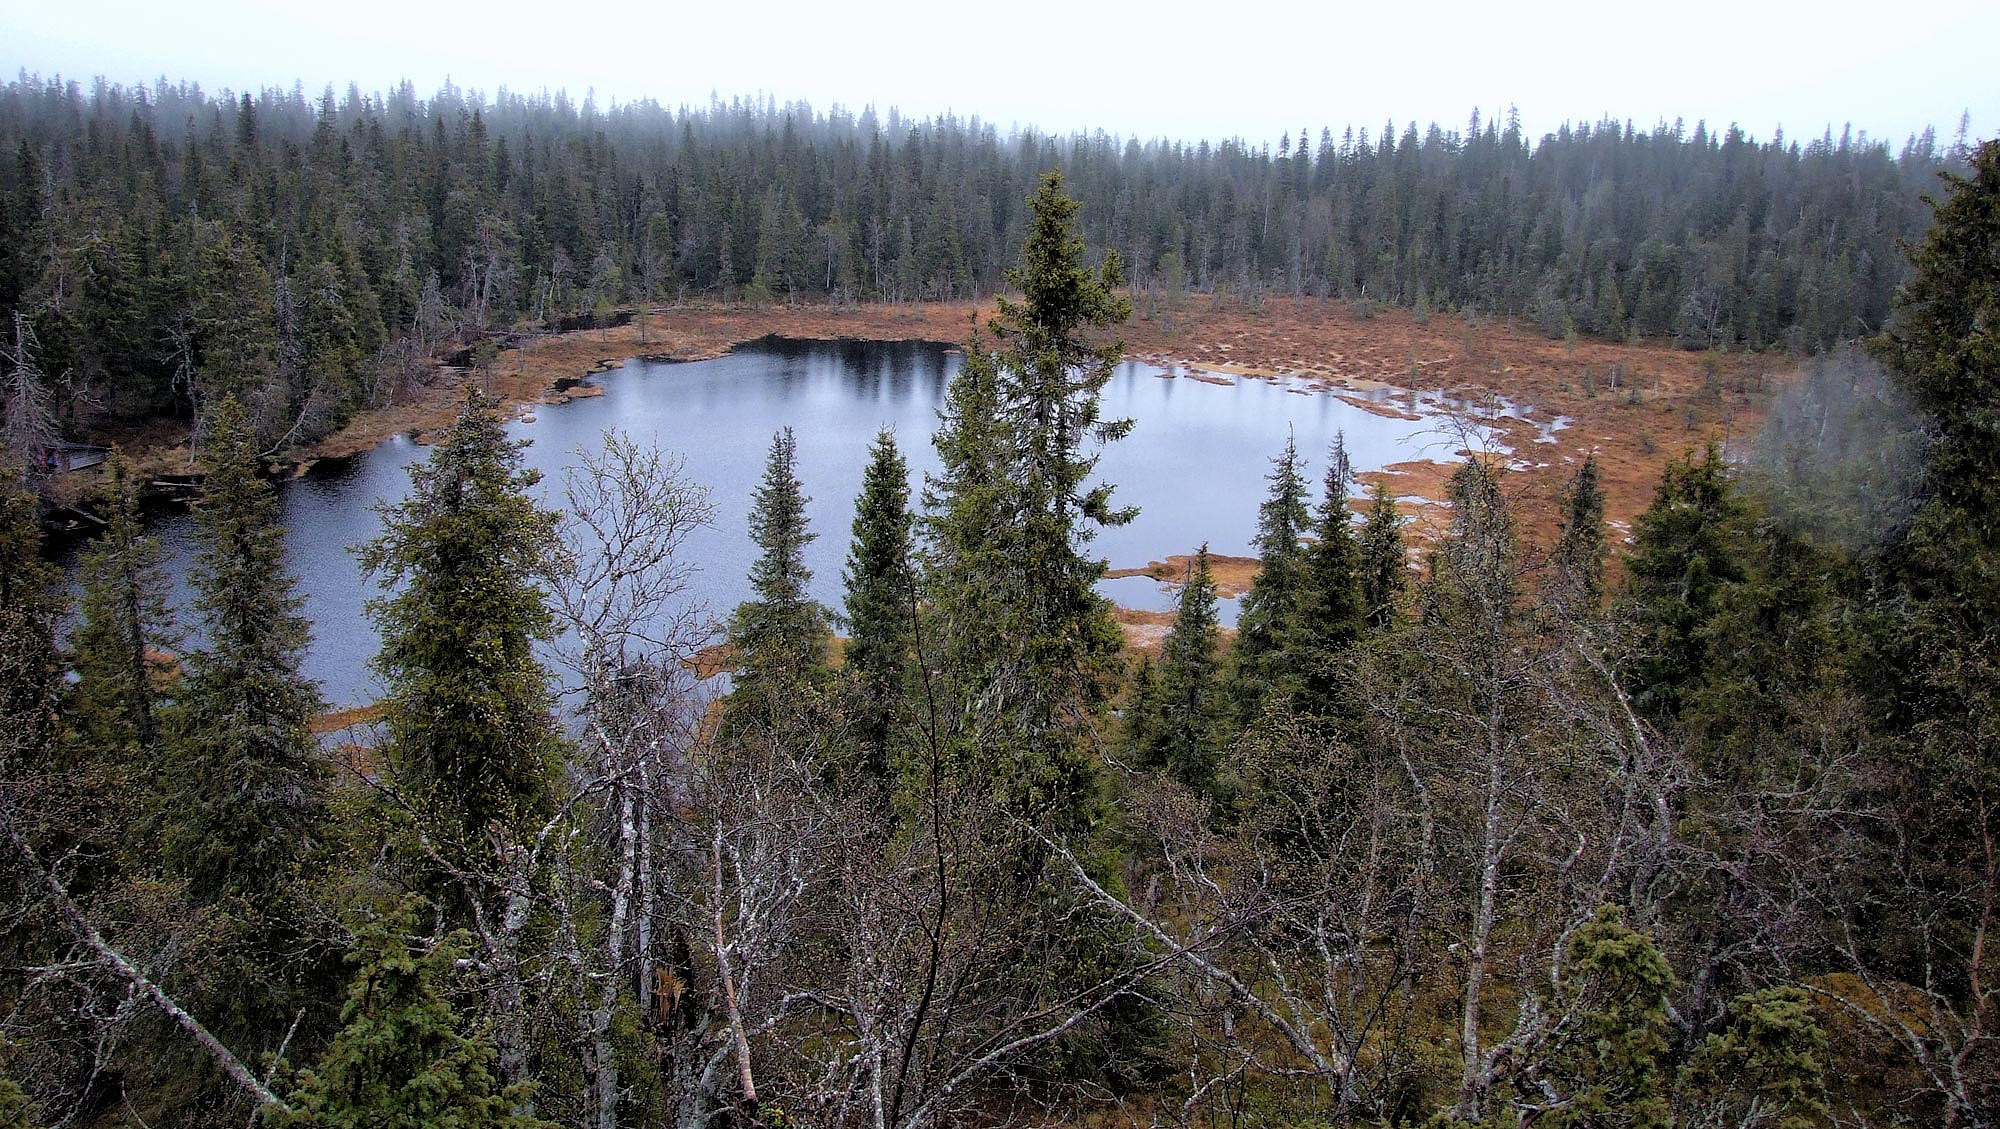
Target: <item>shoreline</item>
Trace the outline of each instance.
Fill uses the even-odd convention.
[[[1443,402],[1484,411],[1480,421],[1504,453],[1525,544],[1553,541],[1561,484],[1586,450],[1597,455],[1603,475],[1609,535],[1618,539],[1648,502],[1665,460],[1699,443],[1755,431],[1772,388],[1769,371],[1788,358],[1690,353],[1661,346],[1546,340],[1512,327],[1438,316],[1421,325],[1405,310],[1358,318],[1340,301],[1268,300],[1262,309],[1217,302],[1168,324],[1138,320],[1121,327],[1126,359],[1160,366],[1163,377],[1230,386],[1249,379],[1279,385],[1301,395],[1328,395],[1384,417],[1413,418]],[[461,380],[481,379],[513,419],[603,392],[596,379],[638,360],[674,363],[713,359],[760,339],[960,342],[992,309],[991,305],[867,306],[680,306],[647,309],[614,326],[516,338],[480,369],[436,363],[430,381],[405,402],[361,410],[339,431],[273,462],[277,478],[302,478],[406,435],[421,443],[455,417]],[[1468,450],[1455,455],[1398,462],[1356,475],[1360,483],[1388,488],[1406,518],[1413,563],[1448,523],[1447,479]],[[161,420],[120,429],[139,441],[131,450],[148,480],[186,481],[190,467],[185,428]],[[1132,652],[1157,652],[1171,614],[1117,606],[1116,615]],[[1185,557],[1112,563],[1106,578],[1145,576],[1167,586],[1184,574]],[[1253,558],[1216,558],[1219,585],[1238,595],[1256,574]],[[72,499],[87,492],[91,471],[72,473]],[[1659,441],[1655,429],[1679,441]]]
[[[1798,363],[1781,355],[1696,353],[1661,344],[1550,340],[1536,331],[1482,318],[1474,325],[1455,315],[1435,315],[1420,324],[1409,310],[1384,310],[1363,318],[1338,299],[1267,299],[1258,305],[1196,296],[1168,318],[1136,319],[1119,328],[1127,360],[1156,364],[1185,378],[1226,385],[1245,379],[1281,384],[1303,395],[1333,395],[1361,409],[1398,419],[1418,415],[1417,398],[1441,395],[1467,407],[1486,405],[1485,420],[1521,496],[1523,533],[1532,542],[1553,539],[1560,486],[1586,452],[1596,454],[1604,482],[1607,520],[1628,525],[1648,503],[1666,460],[1703,444],[1756,434],[1771,391]],[[639,359],[673,362],[713,359],[763,337],[880,342],[918,340],[954,345],[996,311],[991,301],[978,304],[811,306],[694,305],[650,308],[621,325],[528,339],[499,353],[485,374],[491,388],[517,413],[591,394],[575,385]],[[371,448],[393,435],[432,430],[450,420],[456,390],[448,371],[412,403],[358,413],[348,427],[302,452],[309,459],[335,458]],[[1418,541],[1434,531],[1452,462],[1427,459],[1399,463],[1358,476],[1365,485],[1383,484],[1417,522]]]
[[[1521,497],[1523,533],[1531,543],[1552,537],[1560,485],[1586,451],[1597,455],[1605,487],[1607,520],[1627,526],[1648,501],[1665,460],[1702,444],[1755,433],[1772,389],[1797,362],[1783,355],[1695,353],[1660,344],[1551,339],[1505,322],[1437,314],[1420,322],[1409,310],[1361,313],[1337,299],[1269,298],[1255,304],[1193,295],[1179,309],[1120,326],[1126,359],[1159,365],[1179,377],[1230,386],[1244,379],[1280,384],[1301,395],[1332,395],[1366,411],[1401,418],[1417,415],[1417,398],[1441,396],[1465,405],[1490,404],[1488,427]],[[406,434],[419,442],[452,420],[462,379],[480,379],[515,418],[594,394],[590,380],[638,359],[673,362],[713,359],[760,338],[958,343],[995,310],[990,303],[760,306],[705,304],[646,307],[620,313],[620,324],[539,336],[517,336],[480,369],[435,363],[430,381],[403,402],[359,410],[342,429],[271,462],[280,477],[300,477]],[[1453,462],[1416,459],[1357,476],[1397,494],[1420,542],[1442,525],[1438,499]],[[149,478],[187,477],[191,462],[185,426],[157,420],[108,428]],[[63,500],[73,504],[90,491],[91,471],[68,474]],[[467,359],[469,346],[447,359]],[[1524,409],[1547,423],[1522,419]]]

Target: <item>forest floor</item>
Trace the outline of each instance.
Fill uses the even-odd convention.
[[[1497,415],[1483,421],[1514,473],[1507,478],[1526,543],[1546,546],[1557,528],[1559,490],[1587,452],[1597,455],[1615,542],[1649,501],[1665,461],[1707,443],[1755,436],[1772,389],[1795,370],[1797,362],[1781,354],[1703,353],[1663,345],[1550,339],[1527,324],[1439,313],[1421,321],[1408,309],[1381,309],[1367,317],[1340,300],[1266,298],[1256,304],[1195,294],[1171,309],[1161,300],[1141,300],[1139,313],[1121,331],[1128,357],[1181,368],[1185,377],[1223,383],[1254,379],[1281,382],[1303,393],[1346,396],[1368,410],[1403,415],[1417,394],[1441,395]],[[577,380],[614,369],[633,357],[685,360],[712,358],[766,335],[821,339],[961,341],[993,305],[929,303],[916,305],[687,305],[650,309],[625,325],[531,338],[499,352],[471,374],[524,414],[593,390]],[[343,430],[296,454],[301,461],[349,456],[402,432],[423,438],[450,423],[458,402],[457,380],[439,379],[405,403],[361,411]],[[1449,516],[1440,504],[1454,462],[1428,459],[1395,464],[1360,476],[1400,497],[1419,545],[1435,535]],[[186,466],[185,434],[170,437],[155,428],[135,438],[147,464]],[[1134,645],[1149,649],[1165,631],[1162,613],[1123,613]],[[1186,561],[1113,561],[1122,573],[1178,579]],[[1218,562],[1218,579],[1229,595],[1246,587],[1255,562]],[[1558,416],[1567,426],[1547,430]]]

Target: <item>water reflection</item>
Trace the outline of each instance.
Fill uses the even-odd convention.
[[[772,338],[714,360],[685,363],[635,361],[603,378],[604,395],[537,411],[536,422],[511,425],[514,435],[531,440],[526,461],[544,473],[544,496],[555,497],[572,454],[613,428],[685,456],[688,474],[711,489],[718,524],[690,539],[689,550],[701,566],[695,592],[720,617],[746,596],[751,546],[745,524],[774,429],[794,426],[815,541],[807,548],[815,596],[837,607],[852,515],[868,447],[879,427],[893,427],[912,467],[914,496],[938,463],[929,441],[949,378],[962,361],[954,348],[925,342],[810,342]],[[1141,507],[1135,522],[1101,532],[1088,548],[1120,568],[1193,551],[1205,540],[1217,554],[1248,555],[1271,457],[1291,433],[1317,468],[1336,431],[1344,431],[1356,468],[1369,469],[1412,458],[1447,456],[1460,441],[1433,422],[1383,417],[1327,394],[1301,394],[1286,385],[1246,380],[1226,387],[1187,378],[1167,379],[1155,365],[1123,363],[1105,390],[1104,415],[1138,421],[1130,437],[1105,451],[1097,473],[1117,485],[1116,502]],[[306,667],[335,705],[365,702],[380,694],[366,667],[376,648],[364,607],[374,593],[345,549],[379,532],[373,505],[405,496],[408,465],[426,456],[426,448],[400,438],[351,461],[336,473],[286,484],[282,497],[292,559],[317,637]],[[1106,593],[1131,606],[1168,610],[1172,593],[1144,578],[1107,583]],[[165,517],[156,527],[181,578],[192,555],[189,518]],[[1234,622],[1235,601],[1224,601],[1224,621]],[[175,598],[184,604],[189,594],[180,578]]]

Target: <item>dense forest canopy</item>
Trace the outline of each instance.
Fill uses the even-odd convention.
[[[0,90],[0,309],[24,315],[9,345],[117,415],[201,415],[225,394],[243,398],[264,443],[325,432],[358,403],[395,396],[435,345],[457,331],[605,316],[622,303],[690,298],[956,299],[997,291],[1027,228],[1026,198],[1042,171],[1060,167],[1079,202],[1078,227],[1094,255],[1116,249],[1136,290],[1272,291],[1531,318],[1547,332],[1669,339],[1691,347],[1818,349],[1880,328],[1904,268],[1900,244],[1920,234],[1928,216],[1919,199],[1941,166],[1965,160],[1965,139],[1943,151],[1929,130],[1898,148],[1863,137],[1753,140],[1741,130],[1599,121],[1531,138],[1513,121],[1470,119],[1462,130],[1393,122],[1251,143],[1052,136],[948,116],[924,121],[752,99],[673,110],[648,101],[604,108],[559,94],[486,96],[450,87],[425,100],[407,82],[389,95],[281,90],[213,95],[192,84],[92,85],[22,76]]]

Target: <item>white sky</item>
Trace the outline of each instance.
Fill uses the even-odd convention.
[[[2000,4],[1992,0],[1930,0],[1902,5],[1844,0],[1784,4],[1767,0],[1388,2],[1235,3],[915,0],[845,4],[788,0],[685,0],[640,5],[464,0],[445,6],[410,0],[293,0],[280,6],[237,0],[9,0],[0,13],[0,71],[133,81],[188,78],[213,91],[274,85],[382,90],[407,77],[426,96],[447,79],[474,90],[594,90],[601,105],[651,96],[668,106],[753,94],[927,115],[950,109],[992,122],[1189,139],[1238,135],[1263,143],[1282,133],[1418,120],[1460,129],[1475,105],[1490,116],[1514,103],[1532,134],[1608,114],[1646,128],[1665,118],[1740,124],[1762,140],[1778,127],[1801,139],[1848,124],[1895,143],[1929,123],[1947,144],[1968,109],[1975,137],[2000,132]]]

